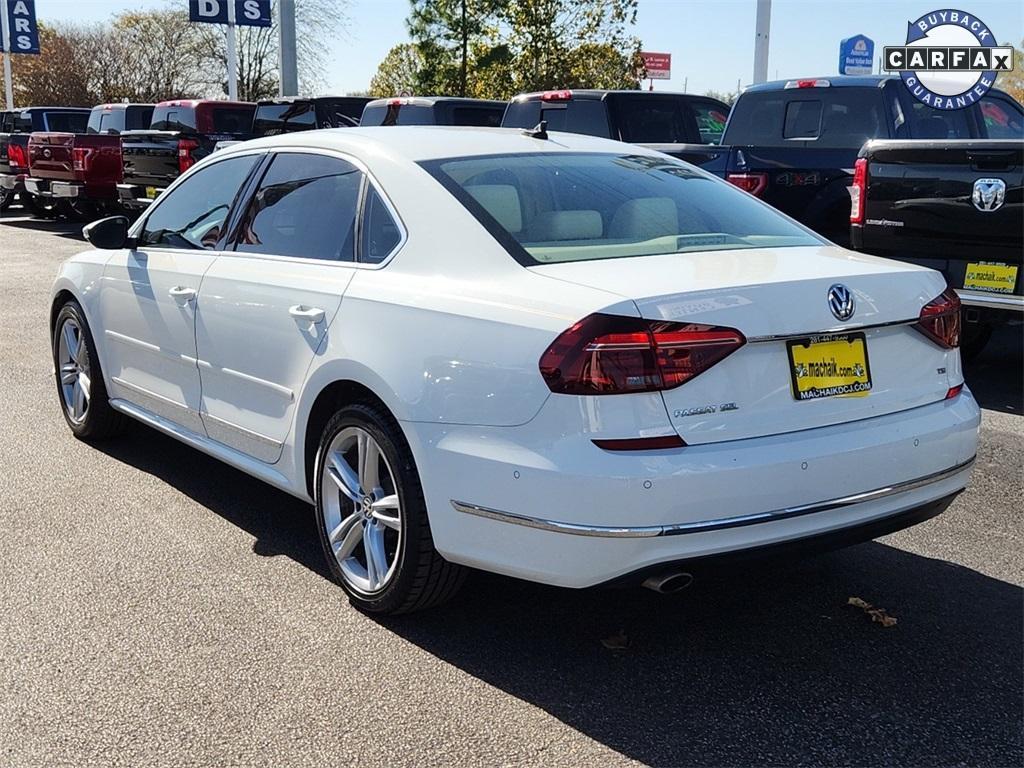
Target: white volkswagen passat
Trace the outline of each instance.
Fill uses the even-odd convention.
[[[85,228],[93,249],[65,262],[54,285],[51,324],[58,394],[69,427],[81,438],[108,436],[130,416],[313,504],[329,567],[356,605],[377,613],[409,611],[439,602],[458,588],[465,565],[570,588],[631,579],[667,591],[683,584],[694,560],[807,546],[831,546],[884,534],[940,513],[969,481],[980,411],[963,382],[958,349],[959,305],[938,272],[841,250],[740,190],[682,162],[642,148],[578,135],[454,128],[320,130],[249,142],[220,151],[179,178],[132,227],[116,216]]]

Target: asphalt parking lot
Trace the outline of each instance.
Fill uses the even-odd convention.
[[[1003,331],[968,372],[968,382],[985,408],[979,457],[972,487],[941,517],[878,541],[791,564],[763,565],[700,580],[680,595],[665,597],[640,589],[571,592],[478,574],[453,604],[432,612],[379,622],[354,611],[326,575],[310,507],[140,425],[120,440],[90,446],[72,438],[60,415],[53,386],[46,325],[49,285],[59,262],[84,247],[76,225],[30,220],[13,208],[0,222],[0,500],[0,765],[401,765],[778,765],[782,764],[1019,765],[1024,761],[1022,718],[1024,425],[1020,328]],[[898,622],[887,628],[846,602],[854,596],[881,607]]]

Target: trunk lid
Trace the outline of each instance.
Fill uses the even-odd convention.
[[[688,444],[699,444],[779,434],[879,416],[942,400],[950,386],[961,382],[958,353],[939,346],[913,327],[922,307],[944,291],[944,279],[932,270],[857,254],[834,247],[826,246],[707,252],[546,265],[530,268],[536,273],[614,293],[632,300],[643,318],[737,328],[748,340],[744,346],[682,386],[662,392],[671,423]],[[797,400],[796,363],[829,359],[837,347],[804,347],[802,343],[791,361],[790,343],[827,333],[852,339],[840,343],[866,350],[866,365],[872,384],[868,393]],[[842,283],[855,295],[856,313],[846,322],[838,321],[830,310],[828,296],[831,285]],[[851,363],[843,351],[838,364]]]

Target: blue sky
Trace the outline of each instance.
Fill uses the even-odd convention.
[[[939,8],[956,7],[975,14],[991,28],[999,40],[1019,44],[1024,34],[1024,4],[1018,0],[985,0],[953,4],[946,0],[911,2],[893,0],[773,0],[768,77],[784,78],[837,73],[839,39],[862,33],[875,40],[878,55],[882,46],[904,43],[907,21]],[[738,80],[747,85],[752,78],[755,0],[640,0],[636,33],[646,50],[673,54],[673,80],[655,82],[656,90],[682,90],[685,82],[690,92],[735,90]],[[408,40],[404,22],[408,7],[408,0],[349,0],[350,26],[331,41],[332,57],[325,74],[326,92],[337,93],[365,90],[377,65],[392,45]],[[45,20],[101,21],[121,10],[165,7],[178,1],[185,8],[187,0],[36,0],[38,17]]]

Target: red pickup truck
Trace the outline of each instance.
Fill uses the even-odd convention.
[[[24,181],[26,191],[41,198],[54,200],[59,212],[71,218],[86,219],[105,212],[119,212],[117,185],[124,179],[120,133],[148,123],[154,106],[141,104],[107,104],[92,108],[86,133],[50,132],[35,132],[30,135],[28,145],[29,174]]]

